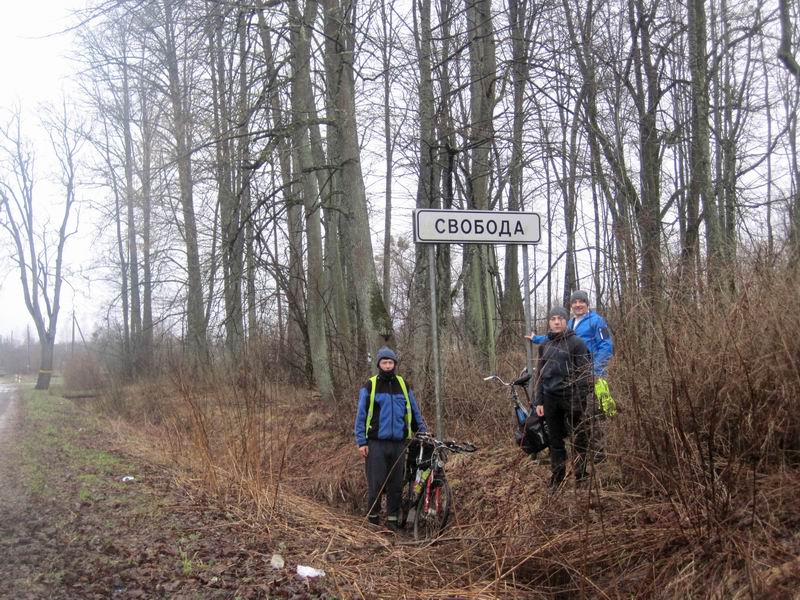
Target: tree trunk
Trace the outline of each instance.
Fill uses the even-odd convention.
[[[512,131],[512,145],[510,165],[510,181],[508,211],[517,211],[521,209],[523,185],[523,138],[525,119],[523,106],[529,70],[528,55],[529,44],[525,35],[528,5],[527,0],[509,0],[509,12],[512,34],[512,71],[513,103],[514,109]],[[501,339],[506,340],[502,345],[512,344],[519,339],[519,335],[523,333],[524,312],[519,273],[518,246],[507,244],[505,252],[504,281],[504,292],[501,313],[502,328]]]
[[[131,131],[132,116],[131,111],[131,93],[129,83],[129,68],[125,57],[121,66],[122,70],[122,99],[123,107],[122,124],[124,147],[125,196],[126,202],[128,265],[128,270],[130,282],[130,330],[131,354],[132,362],[131,367],[134,375],[140,370],[142,321],[139,282],[137,238],[135,215],[135,191],[133,179],[134,166],[133,151],[133,143]]]
[[[328,356],[328,342],[325,324],[324,281],[320,216],[321,212],[317,183],[313,168],[307,122],[313,100],[309,68],[309,47],[318,5],[316,0],[306,0],[304,13],[301,19],[296,0],[290,0],[289,7],[293,22],[292,37],[294,51],[292,63],[292,109],[294,121],[292,138],[294,150],[302,180],[302,187],[306,217],[306,228],[308,255],[307,285],[308,293],[308,308],[307,317],[314,377],[323,402],[332,403],[334,399],[334,391]]]
[[[140,178],[142,187],[141,195],[142,207],[142,267],[143,271],[142,294],[142,368],[146,373],[153,367],[153,344],[152,281],[151,231],[152,213],[152,171],[151,167],[154,135],[156,127],[144,83],[142,82],[140,90],[142,145],[142,154]]]
[[[114,201],[113,217],[116,241],[117,255],[119,261],[120,295],[122,314],[122,351],[125,364],[125,375],[130,378],[133,374],[133,362],[130,339],[130,326],[128,268],[128,260],[125,245],[125,239],[122,228],[122,220],[123,214],[120,188],[117,175],[111,159],[110,148],[111,141],[109,136],[107,119],[103,119],[103,151],[105,166],[108,172],[108,179],[113,193]]]
[[[40,337],[40,366],[35,387],[36,390],[45,390],[49,389],[53,371],[54,361],[54,350],[55,338],[48,335],[43,341]]]
[[[642,261],[642,290],[646,298],[657,300],[661,291],[661,265],[660,176],[661,167],[660,146],[656,118],[660,97],[657,68],[653,62],[650,36],[654,21],[653,17],[644,6],[642,0],[630,0],[629,5],[629,20],[631,37],[635,42],[633,55],[635,86],[634,100],[638,113],[640,176],[641,188],[639,209],[637,213]]]
[[[193,190],[191,154],[188,144],[188,117],[184,108],[183,87],[181,83],[176,50],[175,27],[172,10],[173,0],[164,0],[166,61],[169,78],[169,93],[173,114],[173,122],[180,192],[183,222],[183,235],[186,249],[187,271],[187,286],[186,290],[187,306],[187,352],[191,364],[197,367],[207,362],[209,357],[206,334],[206,321],[204,312],[202,283],[193,198]]]
[[[226,64],[222,33],[224,29],[224,18],[221,7],[215,6],[209,18],[212,25],[209,31],[210,69],[212,86],[213,132],[216,151],[216,174],[221,231],[221,248],[223,271],[223,292],[225,308],[225,344],[227,357],[234,362],[238,359],[243,339],[242,320],[243,316],[241,287],[243,238],[240,230],[241,210],[240,197],[235,194],[233,189],[234,175],[232,134],[232,91],[229,81],[231,77]]]
[[[495,46],[490,0],[468,0],[467,7],[468,35],[470,39],[470,98],[471,124],[469,142],[472,149],[470,158],[469,189],[470,209],[489,210],[490,144],[494,134],[493,122],[495,71]],[[465,245],[464,256],[465,267],[464,290],[465,319],[468,338],[478,355],[483,371],[494,372],[496,365],[496,349],[495,320],[497,311],[495,294],[490,269],[490,259],[488,249],[485,245]]]
[[[438,187],[434,175],[435,140],[434,135],[434,105],[431,55],[432,51],[431,28],[431,0],[422,0],[414,5],[414,31],[416,48],[419,64],[419,81],[418,92],[419,114],[418,176],[415,205],[417,209],[433,208],[438,206]],[[412,279],[411,304],[408,327],[411,355],[409,363],[409,374],[421,385],[431,379],[433,371],[431,363],[432,342],[431,303],[429,265],[427,244],[415,244],[414,274]]]
[[[691,148],[690,157],[691,171],[690,176],[689,203],[695,202],[702,206],[706,235],[706,245],[709,274],[713,277],[721,249],[721,239],[718,213],[714,202],[711,179],[710,138],[709,117],[708,80],[706,52],[706,17],[704,0],[688,0],[689,64],[690,68],[692,116],[691,121]]]
[[[244,8],[239,8],[237,31],[239,43],[239,89],[237,118],[239,123],[237,153],[237,167],[238,183],[236,187],[242,214],[246,218],[244,232],[240,231],[237,241],[243,242],[245,293],[247,312],[247,332],[248,340],[254,339],[257,334],[256,289],[255,285],[256,269],[256,260],[254,254],[254,208],[252,204],[251,185],[253,171],[248,169],[251,163],[249,129],[250,110],[248,104],[248,40],[247,36],[248,14]]]
[[[347,375],[351,383],[355,375],[361,376],[360,369],[353,368],[360,360],[357,340],[355,302],[351,301],[350,292],[356,285],[353,278],[352,256],[349,250],[351,233],[346,226],[348,220],[343,216],[347,206],[343,196],[341,173],[332,163],[332,157],[337,153],[339,133],[337,119],[335,86],[328,84],[326,88],[325,104],[327,121],[326,134],[329,167],[325,172],[327,181],[325,199],[325,263],[327,278],[327,285],[332,311],[331,328],[332,334],[332,347],[337,350],[333,355],[336,366]],[[338,21],[328,15],[330,11],[336,11],[336,4],[329,0],[323,0],[324,15],[325,53],[325,73],[327,83],[336,81],[340,68],[336,41]]]
[[[306,323],[305,297],[303,291],[304,269],[302,253],[302,204],[292,177],[291,151],[284,136],[280,136],[277,143],[282,188],[284,192],[286,214],[289,257],[286,280],[283,290],[287,298],[288,311],[285,361],[290,370],[290,378],[293,383],[299,383],[301,377],[309,372],[311,363]],[[277,77],[277,67],[275,63],[270,32],[263,10],[258,8],[259,29],[269,81],[275,81]],[[286,126],[278,90],[274,89],[269,92],[269,104],[273,128],[278,129]]]
[[[379,345],[391,343],[394,335],[392,323],[385,306],[376,274],[364,183],[362,175],[356,118],[353,61],[354,43],[352,22],[346,21],[340,0],[330,0],[325,19],[332,19],[336,35],[334,39],[338,70],[333,81],[327,81],[332,88],[335,101],[337,136],[337,147],[329,152],[331,162],[339,172],[343,195],[346,205],[343,214],[349,225],[350,239],[346,251],[351,255],[348,263],[352,265],[353,294],[356,306],[356,319],[359,348],[357,366],[364,373],[370,366],[372,361],[367,358],[373,356]]]

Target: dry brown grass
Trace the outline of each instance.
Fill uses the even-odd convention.
[[[693,303],[677,298],[654,312],[640,306],[623,314],[610,314],[618,350],[609,378],[622,413],[609,424],[609,461],[596,467],[591,488],[549,495],[544,491],[549,467],[534,464],[511,444],[510,411],[505,393],[481,381],[482,374],[464,359],[448,359],[447,416],[451,435],[480,443],[479,453],[456,457],[447,465],[457,511],[444,536],[434,544],[415,544],[409,537],[382,534],[364,524],[364,473],[351,439],[354,402],[326,408],[309,392],[269,382],[268,378],[214,373],[201,382],[176,373],[169,382],[118,391],[105,405],[137,421],[142,451],[153,460],[173,463],[189,488],[204,495],[274,541],[297,540],[295,560],[324,567],[342,597],[391,598],[796,598],[800,583],[800,459],[800,413],[796,404],[800,393],[800,297],[795,279],[754,273],[742,279],[741,293],[718,302]],[[522,353],[503,358],[502,376],[515,376]],[[423,401],[424,411],[432,420],[433,408]]]

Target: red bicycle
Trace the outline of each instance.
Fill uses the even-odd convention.
[[[446,478],[444,466],[450,453],[473,453],[476,449],[474,444],[440,440],[426,433],[417,433],[409,448],[406,469],[406,478],[403,490],[399,524],[402,529],[411,519],[415,540],[426,539],[438,536],[446,527],[452,508],[452,492]]]

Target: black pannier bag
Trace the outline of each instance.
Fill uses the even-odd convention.
[[[524,407],[514,393],[516,403],[514,407],[516,420],[518,427],[515,433],[515,440],[517,444],[526,454],[534,455],[549,447],[549,438],[545,420],[537,416],[533,407]],[[520,387],[523,391],[526,398],[528,398],[526,388],[531,378],[526,367],[521,372],[518,378],[511,383],[511,385]]]
[[[537,416],[534,410],[521,423],[518,431],[515,436],[520,447],[525,453],[533,455],[546,449],[549,447],[549,437],[545,419]],[[524,413],[518,410],[517,415],[518,421]]]

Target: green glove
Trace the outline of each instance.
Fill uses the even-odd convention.
[[[608,417],[614,417],[617,413],[617,408],[616,403],[610,393],[607,380],[603,378],[598,378],[595,382],[595,395],[598,401],[599,408],[604,415]]]

